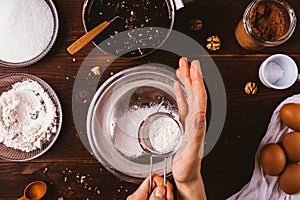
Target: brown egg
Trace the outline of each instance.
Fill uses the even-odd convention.
[[[280,111],[280,116],[285,125],[292,129],[296,131],[300,131],[300,105],[298,104],[292,103],[288,103],[283,106]]]
[[[266,174],[273,176],[279,175],[283,170],[285,166],[286,162],[286,157],[284,151],[279,144],[271,143],[264,147],[261,153],[260,160],[262,167]]]
[[[283,137],[282,144],[286,153],[288,160],[292,161],[293,162],[300,162],[300,132],[292,132],[287,134]]]
[[[290,164],[292,165],[288,165],[282,174],[279,178],[279,183],[281,188],[285,193],[290,194],[295,194],[299,192],[300,192],[300,165],[298,164]]]

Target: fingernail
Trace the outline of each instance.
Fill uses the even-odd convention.
[[[193,60],[191,64],[192,67],[198,71],[199,71],[200,75],[203,76],[202,74],[202,70],[201,69],[199,60]]]
[[[165,188],[163,187],[157,187],[154,194],[155,196],[156,197],[162,199],[166,198],[165,197]]]
[[[182,66],[183,66],[184,62],[184,61],[188,61],[189,60],[185,57],[182,57],[180,60],[179,65]]]

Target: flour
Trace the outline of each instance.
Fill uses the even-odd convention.
[[[270,62],[266,64],[265,72],[266,76],[266,79],[272,84],[276,82],[282,78],[283,76],[284,71],[282,69],[276,62]]]
[[[57,132],[57,125],[56,118],[57,120],[56,108],[50,97],[38,83],[29,79],[22,82],[18,82],[13,85],[11,90],[8,91],[1,94],[0,99],[0,142],[7,146],[27,152],[29,152],[41,148],[44,143],[49,140],[52,135]]]
[[[175,150],[175,149],[179,142],[181,138],[181,136],[180,129],[178,125],[172,118],[168,117],[161,117],[159,118],[158,118],[153,121],[149,125],[148,133],[150,142],[154,150],[155,150],[162,154],[169,153]]]
[[[128,110],[128,112],[124,113],[119,118],[115,120],[114,124],[113,137],[113,144],[120,152],[126,156],[134,158],[144,155],[144,151],[139,144],[138,135],[139,128],[141,123],[150,115],[157,112],[159,105],[154,105],[150,107],[136,107]],[[160,111],[163,112],[171,112],[166,108],[161,106]]]
[[[45,0],[0,0],[0,25],[1,29],[0,34],[0,60],[15,63],[28,61],[36,57],[44,51],[50,42],[54,31],[54,19],[50,8]]]

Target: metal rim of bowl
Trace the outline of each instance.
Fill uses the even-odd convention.
[[[58,13],[54,4],[52,0],[43,0],[46,2],[50,9],[53,16],[54,26],[53,33],[50,41],[46,48],[37,56],[27,61],[12,63],[14,62],[8,62],[1,60],[0,61],[0,66],[8,67],[13,68],[25,67],[33,64],[37,62],[43,58],[49,52],[53,46],[57,38],[59,27],[59,20]]]
[[[148,64],[144,64],[138,66],[126,69],[119,72],[115,74],[109,78],[99,87],[94,95],[94,96],[90,103],[87,115],[86,126],[88,139],[90,146],[92,150],[92,154],[102,165],[104,167],[110,172],[117,177],[128,182],[135,183],[139,183],[143,181],[145,179],[138,177],[134,177],[127,174],[116,169],[111,165],[109,161],[105,160],[101,154],[97,149],[95,144],[93,140],[92,127],[92,122],[93,114],[97,104],[97,102],[103,91],[105,91],[109,84],[116,80],[117,80],[126,74],[137,70],[142,71],[146,69],[153,71],[151,70],[155,69],[153,68],[158,69],[165,74],[168,70],[168,73],[171,77],[172,78],[176,79],[175,70],[173,68],[164,66],[160,64],[155,64],[150,65]],[[171,70],[174,70],[174,74],[170,74]],[[170,173],[167,174],[168,177],[172,175],[171,171]],[[156,68],[159,67],[161,68]]]
[[[41,151],[36,154],[30,157],[23,159],[11,159],[0,155],[0,158],[5,160],[17,162],[21,162],[31,160],[36,158],[39,157],[45,153],[53,146],[59,135],[61,131],[63,118],[62,108],[61,104],[57,95],[51,86],[46,82],[40,78],[36,76],[30,74],[22,73],[11,73],[1,76],[0,75],[0,80],[6,78],[16,76],[24,77],[24,79],[27,78],[38,82],[45,91],[49,96],[53,102],[56,107],[56,112],[58,116],[57,118],[58,120],[56,128],[57,128],[55,135],[51,136],[52,140],[51,138],[48,144],[47,142],[42,146],[46,145],[47,146],[43,149],[37,149],[33,151],[36,151]],[[25,154],[34,152],[32,151],[30,152],[25,152],[9,147],[5,147],[11,149],[12,151],[15,150],[16,152],[20,152]],[[1,145],[5,145],[2,142]]]
[[[131,56],[125,57],[123,58],[134,59],[138,59],[146,56],[152,53],[161,47],[165,42],[168,38],[173,28],[175,19],[175,6],[173,0],[164,0],[166,1],[169,12],[170,12],[171,22],[168,29],[169,29],[168,32],[163,40],[156,48],[152,49],[148,52],[142,55],[136,56]],[[86,24],[85,16],[87,7],[91,0],[85,0],[84,1],[82,12],[82,20],[85,32],[87,33],[88,32]],[[102,49],[93,41],[92,40],[93,45],[101,51],[106,54],[112,55],[114,56],[116,55],[107,52]],[[121,57],[123,56],[122,54]],[[92,0],[93,1],[95,0]]]

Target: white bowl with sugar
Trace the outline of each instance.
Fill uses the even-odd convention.
[[[56,39],[58,32],[58,15],[55,6],[51,0],[0,0],[0,25],[1,29],[0,36],[0,66],[13,67],[22,67],[30,65],[42,59],[49,51],[52,47]]]

